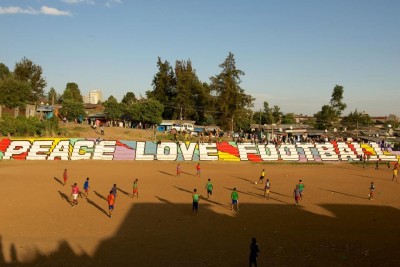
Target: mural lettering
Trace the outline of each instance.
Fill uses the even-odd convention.
[[[309,143],[283,144],[277,146],[273,144],[264,145],[247,143],[239,144],[232,142],[225,142],[208,144],[163,142],[159,143],[148,141],[133,141],[109,140],[97,141],[93,139],[76,138],[72,139],[11,139],[5,138],[0,141],[0,159],[7,160],[13,159],[18,160],[142,160],[151,161],[155,160],[164,161],[248,161],[257,162],[280,161],[306,162],[311,161],[358,161],[363,154],[368,155],[369,161],[400,161],[400,151],[383,151],[377,143],[366,144],[337,142],[329,142],[313,144]]]

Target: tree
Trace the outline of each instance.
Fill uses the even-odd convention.
[[[344,89],[343,90],[343,86],[337,85],[334,88],[331,96],[330,105],[333,110],[336,114],[337,117],[340,117],[342,113],[346,108],[347,106],[346,104],[342,102]]]
[[[77,102],[71,99],[64,99],[62,103],[62,107],[60,110],[60,114],[64,117],[66,117],[69,121],[77,119],[78,120],[83,119],[83,118],[85,115],[84,107],[82,103]]]
[[[63,93],[61,98],[62,106],[60,113],[63,117],[65,117],[69,120],[73,120],[77,119],[80,120],[85,114],[83,103],[83,101],[78,85],[75,83],[67,83],[66,88]]]
[[[166,107],[164,110],[163,117],[167,119],[171,119],[174,111],[175,106],[176,88],[176,82],[173,70],[171,66],[168,61],[162,62],[160,57],[158,57],[157,65],[158,71],[154,77],[152,82],[153,90],[146,92],[147,98],[151,98],[157,100]]]
[[[344,110],[348,106],[342,102],[343,96],[344,91],[342,86],[336,85],[334,88],[331,96],[330,105],[324,105],[320,111],[314,115],[316,119],[316,127],[319,129],[329,129],[333,127],[333,126],[338,120]]]
[[[273,118],[274,122],[277,123],[281,123],[281,119],[283,114],[280,110],[280,107],[279,106],[275,105],[271,111]]]
[[[222,70],[220,74],[210,78],[211,82],[210,88],[212,93],[215,95],[216,99],[218,115],[218,118],[220,126],[226,129],[234,129],[234,117],[242,114],[240,111],[251,105],[254,99],[250,96],[245,94],[243,89],[240,86],[241,81],[240,76],[244,75],[244,72],[236,68],[236,65],[234,55],[230,52],[224,62],[219,66]]]
[[[48,101],[52,104],[50,105],[54,105],[58,99],[57,93],[54,88],[55,87],[51,87],[48,93],[47,97]]]
[[[154,124],[158,124],[162,122],[162,116],[164,109],[163,105],[158,101],[154,99],[141,99],[130,106],[128,107],[127,112],[130,116],[132,120],[138,122]]]
[[[157,124],[161,123],[163,118],[162,117],[162,116],[164,109],[163,105],[158,101],[154,99],[146,99],[141,101],[142,107],[141,105],[142,120],[144,123]]]
[[[172,118],[181,119],[181,118],[194,120],[199,124],[205,123],[206,112],[210,107],[211,99],[209,87],[203,83],[202,84],[198,78],[190,60],[186,61],[176,61],[175,69],[176,89],[175,105],[176,105]]]
[[[66,88],[63,93],[62,98],[61,96],[62,102],[65,100],[71,100],[78,103],[82,103],[83,105],[83,98],[80,90],[78,85],[76,83],[70,82],[71,83],[67,83]]]
[[[18,80],[14,75],[10,74],[3,77],[0,81],[0,104],[4,105],[9,108],[17,108],[15,107],[25,108],[27,103],[30,98],[30,94],[31,90],[29,82]]]
[[[274,117],[272,113],[272,109],[269,107],[269,103],[266,101],[264,101],[263,104],[265,115],[265,120],[266,118],[265,124],[272,124],[278,122],[274,120]]]
[[[321,111],[317,112],[319,113],[314,114],[314,116],[316,120],[315,127],[318,129],[323,129],[321,130],[329,129],[333,127],[334,121],[336,121],[337,117],[337,115],[334,109],[329,105],[323,105]]]
[[[132,92],[127,92],[124,96],[121,102],[122,103],[127,104],[125,105],[130,106],[137,101],[137,99],[134,93]]]
[[[342,119],[342,124],[349,130],[355,129],[359,126],[360,127],[366,127],[372,124],[372,121],[369,115],[369,114],[358,112],[357,109],[353,112],[351,112],[346,116]]]
[[[1,63],[0,64],[0,79],[2,79],[4,77],[9,75],[10,73],[9,69],[5,64]]]
[[[42,70],[41,66],[35,64],[30,60],[24,57],[21,61],[16,63],[14,70],[14,74],[16,78],[22,81],[28,82],[31,88],[31,92],[29,100],[34,102],[44,95],[44,89],[47,84],[45,80],[42,76]]]
[[[288,113],[284,115],[283,114],[282,120],[282,124],[292,124],[296,123],[294,115],[294,113]]]
[[[123,106],[119,103],[118,102],[115,97],[111,95],[103,104],[105,108],[104,112],[107,114],[107,117],[113,120],[119,120],[124,113],[124,111]]]

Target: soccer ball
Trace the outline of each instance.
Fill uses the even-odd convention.
[[[255,182],[255,184],[258,184],[258,182]]]

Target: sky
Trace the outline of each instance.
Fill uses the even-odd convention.
[[[270,106],[278,105],[284,113],[313,115],[329,102],[335,85],[344,86],[344,101],[347,105],[344,116],[355,110],[368,112],[371,116],[400,115],[400,0],[341,0],[335,1],[313,0],[160,0],[0,0],[0,62],[12,69],[24,56],[41,66],[47,82],[47,92],[52,86],[61,94],[68,82],[76,82],[84,96],[91,90],[97,89],[103,91],[103,99],[112,95],[119,100],[129,91],[134,92],[136,96],[145,96],[145,92],[152,89],[152,80],[157,71],[157,57],[174,65],[176,60],[190,60],[200,80],[209,83],[209,78],[221,72],[220,65],[231,51],[234,55],[237,68],[245,72],[240,86],[249,94],[256,98],[253,110],[258,111],[266,100]]]

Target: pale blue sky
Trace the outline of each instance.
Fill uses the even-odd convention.
[[[11,69],[24,56],[42,66],[49,88],[54,86],[60,94],[68,82],[76,82],[84,95],[93,89],[101,89],[105,98],[112,94],[120,100],[127,91],[132,91],[138,96],[151,88],[152,78],[157,71],[156,62],[158,56],[174,65],[176,60],[191,60],[201,81],[208,82],[210,77],[220,72],[218,65],[222,63],[230,51],[235,55],[237,67],[247,73],[242,78],[242,86],[246,93],[256,97],[255,109],[259,109],[264,101],[280,106],[284,113],[291,112],[311,115],[320,110],[321,106],[328,103],[335,84],[344,85],[344,102],[348,104],[345,114],[356,109],[375,115],[400,114],[400,1],[396,0],[347,0],[335,1],[313,0],[248,0],[197,0],[0,0],[0,61]]]

